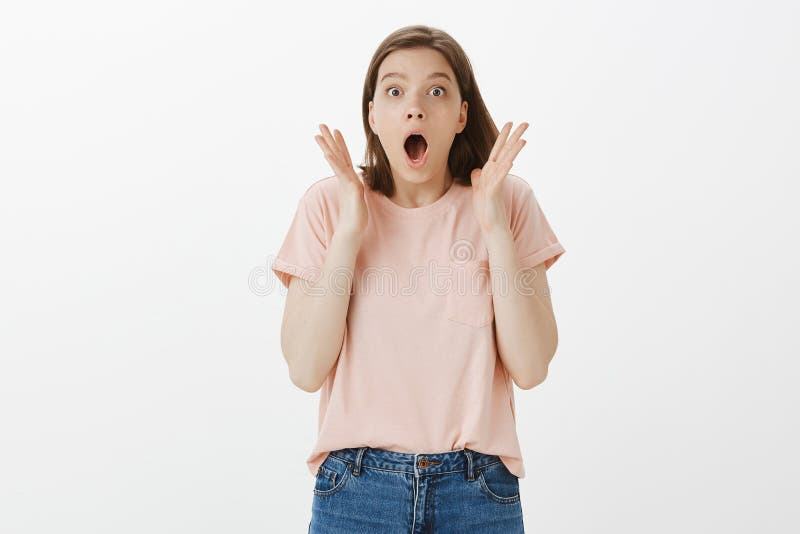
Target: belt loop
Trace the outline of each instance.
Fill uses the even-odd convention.
[[[362,459],[365,452],[368,447],[360,447],[356,456],[355,464],[353,472],[353,475],[358,476],[360,475]]]
[[[467,459],[466,479],[469,481],[472,481],[476,478],[474,477],[473,464],[472,451],[466,448],[465,447],[464,452]]]

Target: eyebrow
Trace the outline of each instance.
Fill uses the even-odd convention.
[[[391,77],[395,77],[403,79],[409,79],[407,75],[403,73],[389,72],[384,75],[381,79],[379,83],[381,83],[387,78]],[[427,78],[428,80],[436,78],[443,78],[447,80],[452,83],[450,76],[446,73],[442,72],[432,72]]]

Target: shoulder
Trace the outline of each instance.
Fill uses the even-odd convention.
[[[310,184],[304,192],[303,197],[304,199],[314,201],[315,203],[326,204],[336,198],[338,183],[335,175],[331,175],[323,178],[318,179]]]
[[[335,175],[331,175],[314,181],[308,186],[301,197],[299,202],[306,210],[314,213],[319,217],[327,220],[331,218],[333,212],[337,212],[338,194],[338,183]]]
[[[507,189],[516,195],[524,194],[532,191],[530,184],[523,178],[519,176],[512,174],[506,174],[505,184]]]
[[[508,206],[513,209],[517,209],[524,203],[530,199],[535,198],[533,192],[531,185],[523,178],[513,174],[507,174],[504,181],[504,196]]]

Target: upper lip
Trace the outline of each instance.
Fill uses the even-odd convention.
[[[413,129],[405,133],[405,135],[403,141],[404,144],[411,135],[419,135],[423,137],[425,139],[426,143],[428,142],[427,138],[427,134],[421,129]]]

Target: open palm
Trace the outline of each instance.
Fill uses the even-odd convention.
[[[368,220],[368,213],[364,197],[364,185],[354,170],[347,146],[341,132],[335,129],[332,135],[325,124],[320,124],[321,135],[316,135],[315,139],[323,151],[325,157],[338,179],[339,218],[337,230],[349,231],[361,235],[366,227]]]
[[[513,165],[513,160],[527,141],[519,138],[528,127],[528,123],[523,122],[509,138],[509,132],[513,123],[507,122],[500,132],[487,161],[482,168],[477,168],[472,171],[471,175],[474,211],[483,231],[488,232],[496,228],[508,228],[509,224],[506,214],[503,195],[503,188],[504,180]]]

